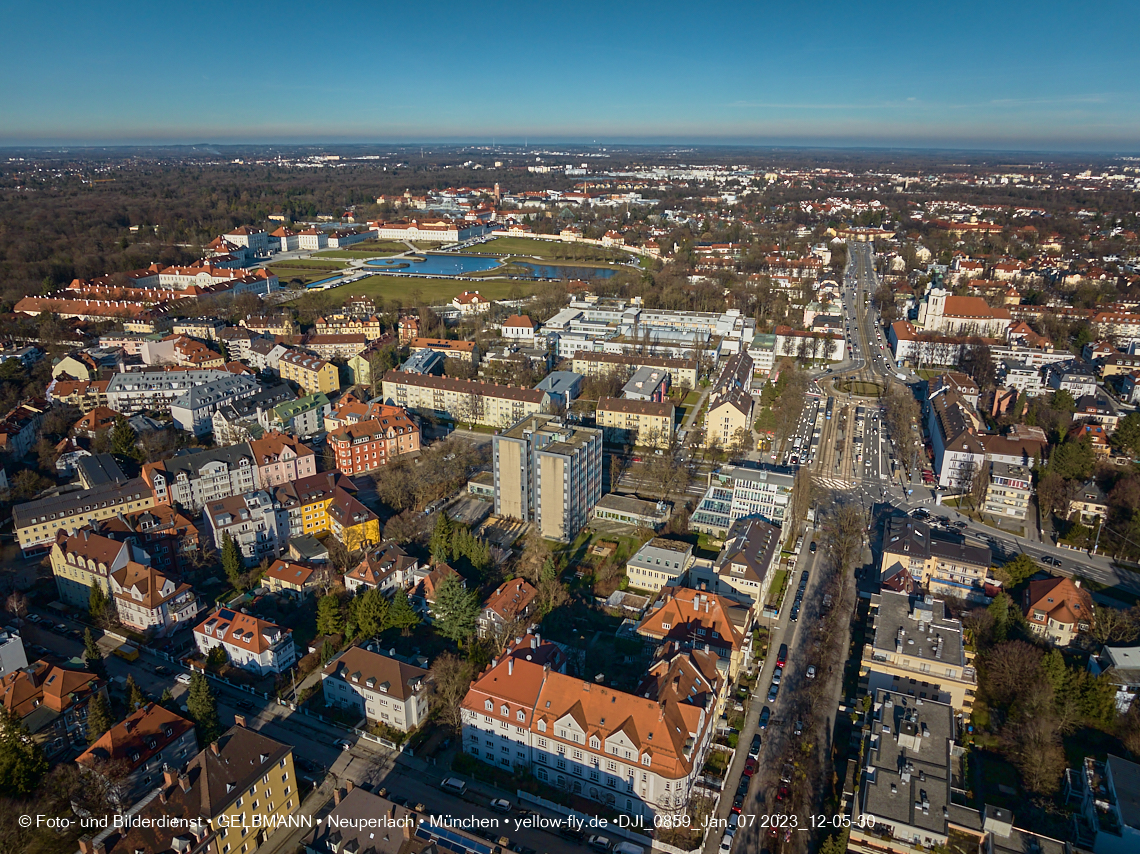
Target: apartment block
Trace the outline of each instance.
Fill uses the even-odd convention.
[[[1031,474],[1027,467],[992,461],[990,465],[990,475],[984,499],[984,512],[992,515],[1016,519],[1024,521],[1027,517],[1029,501],[1033,491]]]
[[[670,402],[657,402],[650,400],[615,398],[603,398],[597,403],[596,414],[597,425],[602,428],[606,441],[614,444],[631,445],[655,448],[668,446],[674,434],[675,420],[675,406]]]
[[[13,508],[13,519],[16,538],[25,556],[46,550],[55,541],[59,530],[72,533],[94,521],[104,520],[150,508],[156,503],[149,483],[143,477],[131,480],[91,489],[85,489],[23,503]]]
[[[126,811],[133,819],[128,828],[113,824],[96,835],[79,838],[79,854],[137,854],[141,852],[182,852],[186,854],[237,854],[254,852],[273,832],[273,821],[282,822],[300,808],[301,790],[293,764],[293,747],[237,724],[190,759],[183,769],[180,765],[164,769],[156,787]]]
[[[315,355],[292,349],[279,356],[277,369],[281,378],[294,382],[308,394],[322,393],[327,395],[340,389],[339,371],[336,365]]]
[[[429,674],[426,670],[354,645],[335,658],[322,670],[322,688],[326,705],[352,710],[371,723],[381,723],[402,732],[412,731],[426,720],[429,710]]]
[[[334,452],[338,469],[348,475],[360,474],[378,469],[400,455],[420,451],[420,429],[402,408],[384,406],[373,419],[345,425],[328,434],[327,441]]]
[[[495,513],[524,521],[534,521],[541,535],[549,539],[569,543],[586,524],[591,511],[601,497],[602,471],[602,430],[569,425],[552,416],[530,415],[493,438],[495,489]]]
[[[973,653],[967,649],[961,621],[950,617],[943,601],[932,597],[885,590],[872,596],[870,613],[871,639],[864,646],[861,662],[861,676],[871,694],[881,689],[923,700],[932,700],[950,705],[956,712],[970,715],[977,689],[977,675],[973,663]]]
[[[143,466],[142,477],[153,492],[156,504],[176,505],[197,512],[209,502],[252,492],[260,486],[257,479],[258,467],[252,450],[248,442],[235,445],[190,453]]]
[[[469,380],[455,379],[390,370],[384,375],[382,395],[386,403],[424,415],[460,422],[472,423],[501,428],[514,424],[530,415],[538,414],[549,408],[549,395],[542,391]]]
[[[249,493],[232,496],[207,503],[203,515],[207,533],[212,539],[220,555],[226,535],[234,541],[242,555],[245,566],[250,567],[258,565],[264,558],[275,559],[287,545],[289,537],[289,521],[288,510],[279,506],[266,491],[254,491]]]
[[[886,521],[882,551],[881,578],[889,578],[904,570],[917,583],[922,585],[933,595],[948,596],[978,602],[990,602],[990,597],[984,592],[992,557],[990,548],[970,545],[933,536],[930,527],[924,523],[904,516],[893,516]]]
[[[46,755],[50,758],[71,748],[85,749],[87,742],[87,709],[90,701],[96,694],[108,692],[106,682],[90,671],[53,665],[39,659],[25,667],[0,677],[0,703],[27,728],[33,740],[42,746]]]

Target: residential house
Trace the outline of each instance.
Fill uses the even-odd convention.
[[[432,612],[438,590],[443,581],[448,578],[454,578],[461,587],[466,588],[466,581],[456,570],[446,564],[437,564],[424,573],[423,568],[417,573],[419,577],[414,583],[409,595],[409,599],[413,607],[425,622],[431,622]]]
[[[327,707],[349,709],[371,723],[378,723],[401,732],[411,732],[427,719],[430,703],[430,679],[428,671],[396,659],[353,645],[330,661],[322,671],[322,689]]]
[[[290,629],[284,629],[268,621],[224,607],[219,607],[194,629],[195,644],[204,657],[215,647],[223,648],[231,664],[256,675],[286,672],[295,662],[297,657]]]
[[[472,315],[486,312],[490,306],[490,301],[482,297],[478,291],[466,291],[453,298],[451,305],[463,315]]]
[[[511,315],[502,323],[502,336],[507,339],[519,340],[527,342],[533,342],[535,337],[536,324],[528,315]]]
[[[984,499],[983,511],[988,514],[1024,521],[1027,517],[1029,500],[1033,492],[1032,480],[1030,471],[1027,467],[992,461]]]
[[[989,597],[984,593],[992,558],[990,548],[971,545],[934,536],[929,525],[905,516],[892,516],[886,520],[879,577],[887,578],[895,575],[900,568],[908,571],[910,576],[934,595],[949,596],[970,601],[989,602]]]
[[[362,587],[377,589],[383,592],[407,587],[411,584],[419,565],[417,560],[392,541],[388,541],[366,552],[364,558],[344,575],[344,582],[348,591],[353,592]]]
[[[130,563],[149,563],[149,555],[133,543],[117,541],[94,533],[90,527],[84,527],[69,535],[61,530],[50,550],[50,562],[60,600],[64,605],[84,610],[88,608],[92,586],[98,585],[109,597],[111,593],[110,575],[124,568]]]
[[[629,560],[626,565],[626,573],[630,586],[640,590],[655,592],[683,577],[694,559],[692,545],[681,541],[655,537],[642,546]]]
[[[107,686],[105,681],[89,671],[58,666],[39,660],[26,667],[9,673],[0,678],[0,701],[11,715],[25,726],[35,742],[39,743],[49,758],[71,748],[85,748],[87,744],[87,707],[94,695],[100,693],[106,696]]]
[[[192,587],[168,576],[153,567],[129,561],[125,566],[110,573],[110,591],[119,621],[122,625],[140,632],[150,632],[159,637],[170,635],[187,625],[198,615],[200,604]]]
[[[713,563],[712,572],[715,577],[706,582],[703,573],[698,573],[695,565],[690,571],[689,586],[696,587],[698,579],[706,583],[707,589],[716,594],[748,602],[759,617],[760,610],[767,602],[774,569],[777,563],[781,545],[781,529],[762,519],[748,518],[736,521],[729,530],[725,545]]]
[[[315,590],[316,568],[284,560],[279,558],[270,565],[261,583],[273,593],[286,594],[297,600],[302,600]]]
[[[1079,520],[1084,524],[1089,525],[1098,524],[1097,520],[1107,520],[1108,510],[1108,498],[1095,479],[1090,479],[1081,485],[1069,503],[1066,514],[1066,518],[1076,518],[1079,513]]]
[[[208,502],[253,492],[260,486],[257,479],[257,463],[249,443],[193,452],[143,466],[142,478],[153,492],[155,504],[175,505],[194,511],[201,510]]]
[[[524,579],[516,578],[502,584],[485,601],[477,621],[478,631],[481,637],[494,637],[505,630],[509,631],[517,622],[525,619],[532,611],[538,591]]]
[[[38,441],[41,427],[49,405],[45,400],[31,399],[16,406],[0,420],[0,451],[8,455],[15,461],[24,457]]]
[[[131,804],[154,789],[162,777],[164,767],[181,768],[199,751],[193,722],[154,703],[147,703],[110,728],[74,760],[83,768],[112,780],[108,774],[113,771],[112,785],[115,803]]]
[[[652,608],[637,625],[637,634],[652,643],[678,649],[700,649],[714,654],[721,660],[718,666],[726,672],[729,680],[733,680],[749,665],[751,656],[751,630],[754,617],[751,609],[728,598],[685,587],[667,587]]]
[[[1062,577],[1030,581],[1023,595],[1023,612],[1032,631],[1059,646],[1069,646],[1081,635],[1090,633],[1094,622],[1094,605],[1090,593],[1081,586],[1081,581]]]
[[[316,455],[312,449],[295,438],[273,430],[259,439],[252,440],[249,444],[257,469],[257,483],[263,489],[269,489],[317,474]]]
[[[443,354],[446,358],[453,358],[468,361],[473,364],[478,364],[480,352],[478,345],[474,342],[446,339],[418,337],[411,340],[408,345],[409,351],[414,354],[422,350],[429,350]]]

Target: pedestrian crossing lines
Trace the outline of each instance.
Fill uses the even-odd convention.
[[[815,482],[827,488],[836,489],[851,489],[853,485],[850,481],[838,478],[818,475],[814,477]]]

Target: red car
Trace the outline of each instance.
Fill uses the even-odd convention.
[[[748,776],[751,776],[755,771],[757,767],[757,763],[756,759],[750,757],[747,758],[743,773]]]

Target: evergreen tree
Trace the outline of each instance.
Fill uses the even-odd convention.
[[[431,557],[434,563],[447,563],[452,557],[453,525],[445,512],[440,512],[437,516],[430,542]]]
[[[459,642],[474,634],[479,610],[479,601],[474,592],[465,589],[459,579],[454,576],[448,576],[441,583],[437,591],[433,612],[435,619],[435,626],[442,635],[454,641]]]
[[[85,630],[84,639],[84,650],[82,655],[84,663],[88,670],[99,675],[102,678],[106,679],[106,672],[102,653],[97,644],[90,628]]]
[[[192,673],[187,702],[187,711],[198,727],[198,739],[200,744],[208,744],[216,740],[222,732],[216,701],[209,683],[205,676],[196,671]]]
[[[385,628],[385,622],[390,604],[376,588],[370,588],[353,600],[353,623],[355,627],[355,637],[366,639],[376,636]]]
[[[88,702],[87,731],[87,740],[89,744],[93,743],[109,730],[114,723],[108,701],[104,692],[99,690]]]
[[[133,712],[146,705],[148,701],[143,693],[135,681],[133,675],[128,675],[127,679],[126,688],[128,699],[128,708]]]
[[[38,743],[34,741],[23,722],[1,702],[0,705],[0,796],[12,798],[27,798],[35,792],[48,769],[48,764]]]
[[[107,609],[108,603],[108,597],[99,583],[92,583],[89,598],[89,614],[92,620],[99,623],[103,618]]]
[[[406,590],[401,589],[396,592],[387,610],[385,622],[385,627],[397,628],[405,635],[409,634],[412,629],[420,623],[420,619],[410,602]]]
[[[242,582],[242,575],[244,571],[244,564],[241,553],[232,537],[227,533],[223,536],[222,555],[222,564],[227,580],[234,589],[239,592],[244,592]]]
[[[119,417],[115,422],[111,430],[110,441],[112,454],[123,457],[140,461],[144,458],[138,443],[138,437],[137,433],[124,417]]]
[[[316,632],[320,635],[334,635],[344,631],[344,622],[341,614],[339,600],[335,595],[329,594],[322,597],[318,603]]]
[[[228,662],[228,656],[225,648],[220,645],[210,649],[207,655],[206,660],[207,667],[214,671],[218,670]]]
[[[171,690],[168,686],[164,690],[159,700],[159,705],[163,706],[164,708],[171,709],[174,704],[174,698]]]

